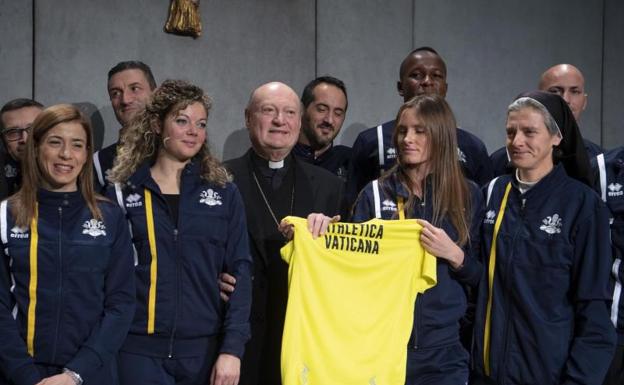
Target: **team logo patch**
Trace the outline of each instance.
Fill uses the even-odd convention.
[[[386,158],[389,159],[395,159],[397,156],[396,149],[393,147],[389,147],[386,151]]]
[[[607,186],[609,190],[607,195],[611,197],[624,195],[624,191],[622,191],[622,185],[618,183],[612,183]]]
[[[126,199],[126,207],[138,207],[142,206],[141,196],[137,193],[133,193],[133,194],[128,195]]]
[[[9,164],[8,164],[4,166],[5,176],[8,178],[13,178],[17,176],[17,168]]]
[[[467,159],[465,154],[459,147],[457,148],[458,154],[458,160],[463,163],[467,163]]]
[[[220,195],[212,189],[209,189],[204,191],[200,194],[200,198],[199,203],[203,203],[209,206],[222,205],[222,199]]]
[[[492,224],[492,226],[495,222],[496,213],[494,210],[490,210],[485,214],[485,218],[483,221],[484,224]]]
[[[549,234],[557,234],[561,232],[562,220],[557,213],[553,215],[547,217],[542,220],[542,224],[539,229],[542,230]]]
[[[105,226],[102,221],[99,221],[95,219],[87,220],[83,225],[83,230],[82,234],[87,234],[95,238],[99,236],[106,236]]]
[[[15,226],[11,229],[10,237],[12,238],[21,239],[25,239],[29,237],[28,229]]]
[[[391,200],[385,200],[382,202],[382,206],[381,210],[384,211],[393,211],[393,212],[397,211],[397,207],[395,203]]]

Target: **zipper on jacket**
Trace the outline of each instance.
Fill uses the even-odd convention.
[[[176,279],[175,288],[174,311],[174,315],[173,326],[170,338],[168,358],[173,358],[173,348],[175,336],[177,328],[178,313],[179,311],[180,289],[179,254],[180,253],[176,252],[175,263],[175,268],[176,270],[175,275]],[[178,229],[174,227],[173,234],[173,239],[175,246],[176,251],[178,251]]]
[[[59,220],[58,233],[58,264],[59,272],[58,277],[59,279],[57,295],[58,293],[58,300],[55,332],[53,350],[52,358],[52,362],[56,362],[56,355],[57,349],[61,315],[61,310],[63,302],[62,299],[63,275],[62,270],[63,269],[62,252],[62,207],[59,206],[58,209]]]

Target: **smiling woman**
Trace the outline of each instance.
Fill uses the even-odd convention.
[[[16,384],[36,383],[65,384],[69,383],[116,384],[116,362],[114,358],[128,330],[134,311],[134,281],[132,273],[132,250],[129,233],[121,210],[110,202],[94,194],[91,163],[92,147],[91,127],[79,110],[70,105],[57,105],[46,109],[35,119],[22,161],[23,179],[21,188],[15,195],[0,204],[0,238],[2,242],[0,269],[0,339],[5,342],[0,347],[0,367],[3,377]]]
[[[223,167],[209,152],[206,129],[211,102],[202,89],[184,81],[166,80],[154,93],[149,103],[138,114],[123,134],[110,179],[117,184],[106,193],[125,210],[134,235],[137,254],[137,312],[129,334],[121,350],[119,359],[121,384],[198,384],[235,385],[239,378],[240,362],[249,333],[249,313],[251,302],[250,259],[244,210],[238,190]],[[224,271],[236,277],[237,288],[226,308],[221,301],[216,278]],[[168,368],[171,362],[185,368],[186,375],[169,375]],[[260,116],[273,114],[268,105]],[[281,119],[285,111],[277,111]]]

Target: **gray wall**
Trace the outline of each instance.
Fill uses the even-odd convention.
[[[338,142],[350,145],[361,129],[392,119],[401,102],[396,90],[399,64],[405,55],[416,46],[431,45],[446,59],[449,75],[448,98],[461,126],[482,137],[490,152],[503,145],[504,109],[518,92],[535,88],[539,74],[553,63],[568,62],[577,65],[586,75],[589,104],[580,124],[587,137],[609,148],[624,144],[624,98],[619,90],[624,82],[624,2],[616,0],[591,1],[581,0],[470,1],[430,0],[289,0],[205,0],[201,2],[203,35],[197,39],[164,34],[163,28],[168,12],[168,1],[140,0],[79,1],[75,0],[36,1],[32,0],[0,0],[0,103],[19,96],[32,96],[46,104],[65,102],[79,103],[91,116],[98,131],[96,143],[108,144],[115,140],[118,127],[107,98],[106,77],[107,70],[120,60],[139,59],[151,65],[159,82],[167,78],[184,78],[204,87],[215,100],[209,123],[209,138],[216,154],[226,159],[243,153],[249,144],[243,125],[243,111],[250,91],[258,85],[271,80],[281,80],[293,86],[299,93],[307,81],[318,75],[331,74],[343,79],[348,86],[350,103],[347,118]]]

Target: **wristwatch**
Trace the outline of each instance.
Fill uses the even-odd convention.
[[[77,385],[81,385],[83,384],[83,380],[81,376],[77,373],[68,368],[64,368],[63,371],[64,374],[68,374],[72,379],[75,383]]]

